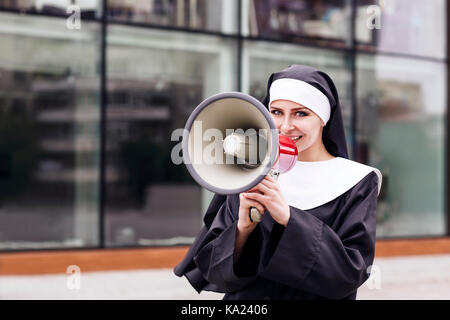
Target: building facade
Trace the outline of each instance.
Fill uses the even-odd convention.
[[[212,196],[193,181],[183,164],[173,163],[171,154],[181,140],[174,132],[183,127],[192,110],[207,96],[224,91],[241,91],[260,99],[264,96],[268,75],[292,64],[307,64],[323,70],[333,78],[339,91],[351,159],[379,168],[383,175],[383,185],[377,210],[377,239],[443,237],[449,236],[449,214],[446,203],[447,181],[447,117],[448,99],[447,2],[443,0],[393,0],[389,1],[331,0],[228,0],[116,0],[104,1],[0,0],[0,251],[85,248],[148,247],[170,247],[191,244],[202,224],[202,216]]]

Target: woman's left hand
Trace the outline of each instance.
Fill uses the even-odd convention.
[[[280,189],[278,182],[273,178],[268,175],[257,185],[251,189],[246,192],[241,194],[246,198],[260,202],[267,210],[275,221],[286,227],[290,217],[290,210],[289,206],[283,196]]]

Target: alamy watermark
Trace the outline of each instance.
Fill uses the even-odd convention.
[[[80,290],[81,288],[81,270],[79,266],[75,265],[69,265],[66,270],[67,277],[66,281],[66,285],[67,289],[72,290]]]
[[[381,29],[381,16],[382,10],[380,6],[376,5],[371,5],[367,7],[366,12],[369,16],[369,17],[366,22],[366,25],[369,30],[377,29]]]
[[[171,160],[174,164],[178,165],[183,163],[188,164],[205,164],[209,165],[214,164],[245,164],[255,165],[261,162],[267,155],[269,136],[278,137],[278,130],[276,129],[235,129],[227,129],[221,130],[214,128],[209,128],[203,131],[202,121],[195,121],[189,131],[183,128],[179,128],[174,130],[171,135],[171,141],[179,141],[171,150]],[[183,157],[182,153],[183,147],[182,137],[190,137],[189,145],[189,156]],[[238,153],[243,156],[233,156],[231,151],[229,154],[224,152],[225,149],[236,149],[236,154]],[[233,135],[237,136],[236,139],[228,139]]]
[[[71,15],[67,18],[66,23],[66,25],[69,30],[75,30],[73,29],[80,30],[81,28],[81,8],[77,5],[72,5],[67,8],[66,13]]]
[[[375,265],[370,265],[366,271],[368,275],[369,273],[369,277],[366,281],[365,284],[369,290],[380,290],[381,288],[381,270],[379,266]]]

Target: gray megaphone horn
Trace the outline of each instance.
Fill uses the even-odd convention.
[[[196,182],[205,188],[215,193],[224,195],[237,194],[248,190],[259,184],[268,173],[275,178],[281,173],[285,172],[292,168],[297,158],[297,149],[294,143],[289,138],[278,135],[278,131],[270,114],[264,105],[256,99],[246,94],[238,92],[226,92],[214,95],[206,99],[197,106],[188,119],[184,131],[182,144],[183,160],[189,172]],[[253,207],[249,212],[251,221],[261,221],[261,214]]]

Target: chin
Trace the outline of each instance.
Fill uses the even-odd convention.
[[[297,146],[298,153],[304,152],[305,151],[311,147],[310,145],[306,146],[305,145],[304,143],[301,143],[301,141],[297,141],[299,142],[296,142],[296,146]]]
[[[296,144],[299,155],[302,151],[303,152],[309,148],[306,148],[298,144]]]

